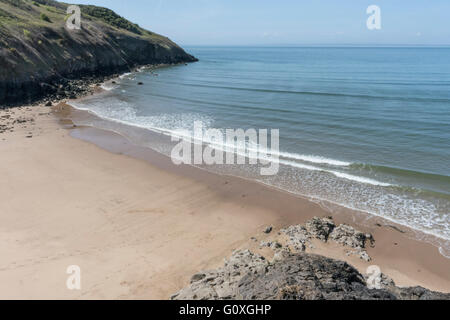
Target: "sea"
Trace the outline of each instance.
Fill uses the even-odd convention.
[[[363,46],[265,47],[220,47],[198,46],[184,49],[198,58],[200,62],[165,67],[153,70],[144,68],[137,72],[122,75],[115,83],[104,83],[104,93],[71,103],[73,107],[87,111],[98,116],[82,124],[116,131],[134,143],[169,155],[174,145],[167,137],[182,132],[194,135],[194,122],[201,122],[205,128],[232,129],[279,129],[279,149],[270,151],[276,152],[280,163],[279,173],[273,176],[262,176],[256,165],[220,165],[205,167],[207,170],[244,177],[323,203],[336,205],[367,213],[408,227],[432,238],[443,255],[450,258],[450,47],[367,47]]]

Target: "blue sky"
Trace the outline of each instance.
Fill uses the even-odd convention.
[[[111,8],[121,15],[147,29],[165,35],[181,45],[297,45],[320,44],[374,44],[403,45],[410,44],[433,45],[450,45],[450,0],[331,0],[117,0],[76,0],[81,4],[93,4]],[[381,9],[382,29],[369,31],[366,26],[367,15],[366,10],[369,5],[378,5]]]

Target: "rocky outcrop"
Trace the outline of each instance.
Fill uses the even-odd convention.
[[[267,260],[263,257],[255,254],[247,250],[244,251],[238,251],[234,252],[230,259],[226,260],[224,267],[219,269],[200,273],[193,276],[191,280],[191,285],[172,297],[172,299],[187,300],[193,299],[198,300],[235,299],[237,296],[237,290],[239,283],[243,276],[248,273],[261,274],[269,264]]]
[[[311,235],[309,231],[304,226],[300,225],[294,225],[280,231],[285,234],[289,237],[288,243],[292,246],[294,250],[302,252],[306,250],[306,246],[310,243]]]
[[[312,236],[325,242],[327,241],[329,236],[336,226],[334,222],[331,217],[322,218],[316,217],[314,217],[314,218],[307,222],[305,226],[306,226],[306,229]]]
[[[359,248],[363,249],[366,248],[366,243],[369,242],[371,244],[375,243],[372,235],[361,232],[348,225],[343,224],[333,229],[335,230],[329,235],[329,238],[345,246],[355,248]]]
[[[260,247],[272,248],[274,254],[271,262],[264,257],[247,250],[235,251],[222,267],[214,270],[199,273],[193,276],[190,285],[173,295],[171,299],[182,300],[209,300],[213,299],[254,300],[271,300],[275,299],[288,300],[413,300],[440,299],[450,300],[450,295],[431,291],[420,287],[404,288],[397,287],[392,279],[381,273],[364,276],[353,267],[345,262],[317,255],[304,253],[307,247],[312,248],[312,239],[318,239],[324,242],[333,241],[349,249],[348,254],[357,254],[362,260],[371,260],[364,248],[375,243],[372,235],[361,232],[350,226],[343,224],[337,226],[331,217],[320,218],[316,216],[304,225],[296,225],[283,229],[278,235],[287,235],[287,245],[283,245],[276,239],[261,241]],[[256,237],[251,239],[256,242]]]
[[[171,64],[196,61],[194,57],[188,54],[180,47],[167,38],[143,29],[120,17],[110,10],[92,6],[82,6],[81,30],[70,30],[66,28],[66,4],[50,0],[39,0],[31,2],[20,0],[0,0],[0,106],[31,102],[50,94],[65,97],[76,96],[71,80],[81,79],[91,81],[131,70],[136,66],[152,64]],[[49,20],[43,20],[41,15],[49,16]]]
[[[370,261],[371,259],[365,249],[366,249],[367,244],[373,245],[375,241],[372,235],[363,233],[348,225],[343,224],[336,227],[336,225],[331,217],[319,218],[321,217],[314,217],[305,224],[305,226],[299,225],[291,226],[281,231],[289,237],[288,243],[297,251],[305,251],[307,246],[311,247],[310,239],[315,238],[324,242],[333,241],[350,248],[347,252],[347,254],[354,254],[366,261]]]
[[[393,281],[383,276],[380,288],[371,290],[367,285],[366,280],[356,269],[344,262],[331,259],[321,256],[303,253],[291,253],[283,250],[283,257],[269,262],[263,257],[246,250],[234,252],[230,259],[226,261],[224,267],[214,270],[194,275],[189,286],[172,296],[172,299],[181,300],[237,299],[254,300],[350,300],[410,300],[443,299],[450,300],[450,294],[437,293],[420,287],[408,288],[402,288],[396,287]]]

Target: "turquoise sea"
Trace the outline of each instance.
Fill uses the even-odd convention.
[[[161,69],[124,75],[114,84],[105,85],[107,92],[72,104],[77,108],[89,110],[106,120],[89,125],[112,128],[136,142],[169,155],[171,146],[145,138],[142,129],[166,135],[183,128],[192,131],[194,121],[202,121],[205,126],[212,128],[274,128],[280,130],[280,173],[272,177],[262,177],[254,167],[248,165],[210,168],[218,172],[247,177],[319,201],[340,205],[379,216],[437,237],[442,255],[450,256],[450,48],[440,47],[186,47],[187,51],[200,59],[197,63],[167,67]],[[137,81],[142,81],[144,85],[138,86]]]

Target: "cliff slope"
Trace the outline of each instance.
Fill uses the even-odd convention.
[[[194,57],[186,53],[183,49],[167,38],[144,29],[119,16],[109,9],[93,6],[81,5],[81,30],[69,30],[65,25],[70,14],[65,13],[69,5],[52,0],[0,0],[0,105],[30,102],[55,91],[70,79],[80,79],[86,76],[104,76],[128,70],[138,65],[188,62],[197,61]]]

